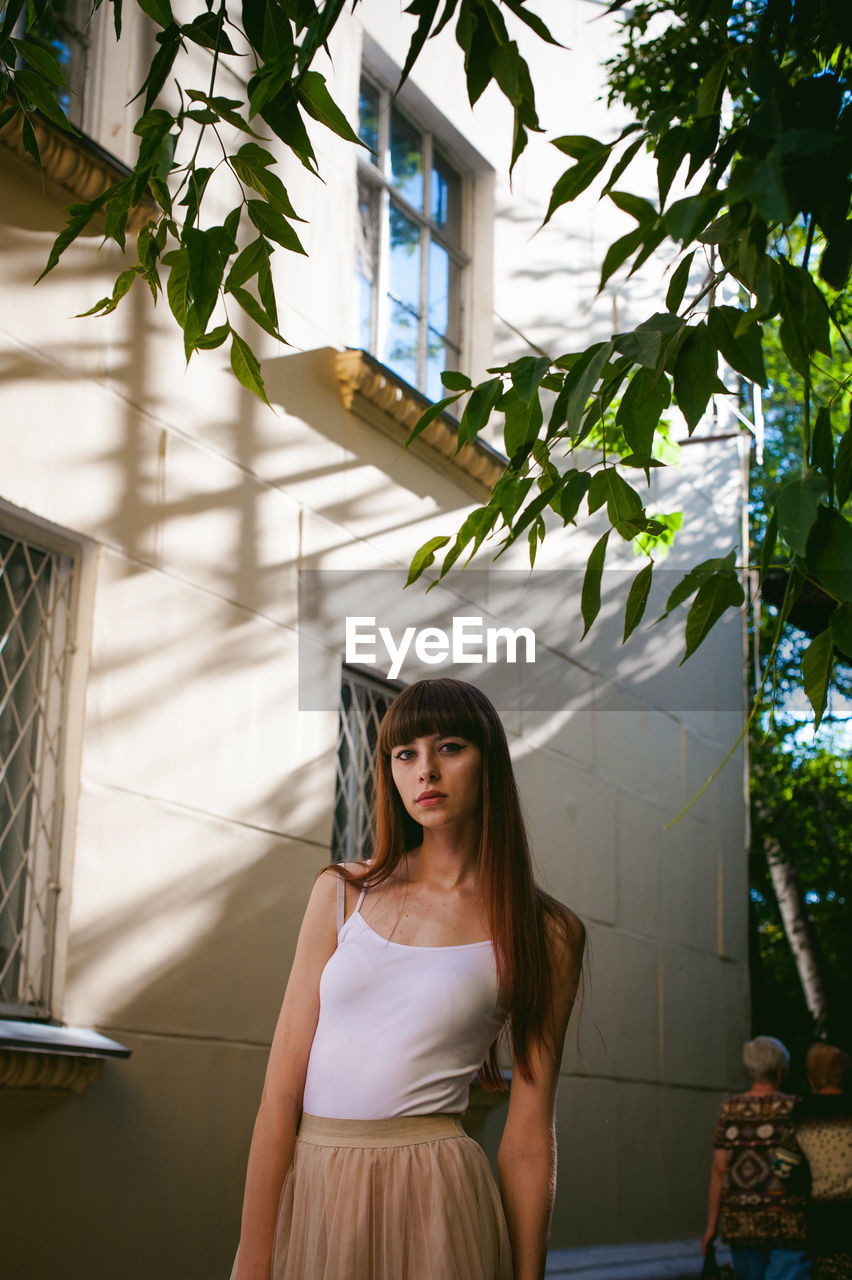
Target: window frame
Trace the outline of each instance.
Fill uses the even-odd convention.
[[[452,321],[441,340],[458,352],[458,366],[464,368],[467,355],[467,321],[472,257],[463,246],[471,241],[468,232],[473,174],[455,152],[451,141],[432,120],[418,122],[410,103],[407,111],[404,90],[401,105],[385,77],[366,60],[361,67],[358,84],[359,100],[362,81],[366,80],[378,94],[378,159],[365,152],[358,154],[357,175],[359,218],[361,184],[379,196],[379,213],[377,266],[372,285],[369,346],[362,348],[384,363],[392,296],[389,289],[390,227],[391,204],[420,229],[420,259],[417,320],[417,374],[414,389],[427,396],[427,350],[430,327],[428,313],[429,244],[432,240],[447,253],[451,264],[448,309]],[[413,206],[393,183],[390,168],[390,133],[391,109],[422,138],[423,208]],[[443,159],[459,180],[458,239],[441,229],[424,211],[428,204],[434,153]],[[357,298],[353,300],[353,330],[358,326]],[[395,300],[407,310],[411,310],[403,300]],[[355,282],[360,278],[356,263]],[[357,332],[358,346],[364,346]]]
[[[357,752],[357,774],[346,783],[347,766],[341,760],[343,745],[351,750],[351,733],[347,734],[344,721],[351,708],[345,707],[345,690],[360,690],[370,698],[387,704],[376,722],[376,729],[392,701],[405,686],[401,683],[381,678],[354,665],[344,663],[341,668],[337,745],[335,751],[335,781],[330,848],[331,862],[361,860],[368,855],[371,835],[372,793],[375,782],[376,749],[367,736],[360,732],[355,744]],[[344,821],[338,819],[338,809],[345,804],[347,808]],[[360,830],[352,831],[353,810],[357,817]],[[359,717],[359,730],[364,728],[363,712]],[[349,693],[353,703],[358,701],[353,691]],[[353,786],[356,793],[352,804]]]
[[[44,858],[48,859],[50,904],[41,954],[42,977],[37,999],[0,1002],[0,1019],[49,1022],[59,1019],[66,971],[71,889],[82,754],[82,734],[91,642],[96,570],[96,546],[91,540],[74,535],[42,519],[22,512],[0,499],[0,533],[40,552],[67,559],[69,580],[64,622],[63,653],[64,668],[58,692],[57,718],[59,743],[53,781],[56,792],[52,837]]]

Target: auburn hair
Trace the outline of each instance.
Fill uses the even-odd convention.
[[[392,777],[392,749],[426,735],[458,735],[474,743],[481,751],[481,831],[477,855],[479,879],[494,945],[500,991],[505,1003],[514,1059],[522,1076],[531,1078],[531,1046],[539,1037],[548,1041],[555,983],[548,935],[562,935],[574,948],[583,949],[583,930],[576,918],[535,884],[527,833],[505,732],[494,705],[479,688],[451,677],[421,680],[400,693],[385,714],[379,727],[375,773],[373,842],[370,866],[358,873],[337,865],[340,876],[361,887],[373,887],[390,878],[408,851],[422,843],[423,829],[406,811]],[[498,1036],[479,1074],[485,1087],[505,1088],[497,1063]]]

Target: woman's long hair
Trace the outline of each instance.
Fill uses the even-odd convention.
[[[485,901],[495,951],[500,991],[506,1004],[514,1058],[523,1077],[531,1078],[531,1044],[540,1037],[548,1039],[553,996],[553,975],[547,935],[554,930],[578,946],[578,925],[561,906],[534,883],[528,839],[504,728],[490,700],[475,686],[449,677],[420,680],[400,694],[387,710],[379,728],[375,782],[375,822],[371,865],[361,873],[337,867],[344,879],[363,887],[377,886],[392,876],[407,851],[421,844],[424,830],[405,810],[392,776],[391,755],[394,748],[431,734],[462,736],[477,745],[482,757],[481,794],[482,825],[478,851],[479,882]],[[497,1041],[479,1075],[486,1087],[505,1087],[497,1065]]]

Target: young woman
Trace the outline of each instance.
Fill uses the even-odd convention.
[[[422,681],[401,693],[382,720],[378,739],[373,856],[369,863],[330,867],[318,877],[306,911],[275,1035],[249,1157],[240,1244],[232,1280],[539,1280],[544,1274],[546,1240],[555,1189],[555,1092],[565,1032],[578,984],[586,935],[577,917],[536,888],[505,733],[492,703],[475,687],[449,678]],[[477,1069],[484,1083],[500,1087],[496,1041],[506,1028],[514,1063],[508,1114],[499,1153],[499,1195],[482,1149],[464,1134],[459,1123]]]

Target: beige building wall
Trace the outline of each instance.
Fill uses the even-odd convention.
[[[80,697],[68,724],[68,789],[54,1015],[68,1025],[96,1028],[134,1051],[79,1095],[0,1089],[3,1276],[11,1280],[215,1280],[226,1277],[236,1243],[244,1163],[272,1030],[311,881],[329,858],[338,714],[298,709],[298,574],[303,568],[402,569],[425,538],[456,529],[478,491],[469,474],[424,448],[403,454],[404,427],[374,405],[345,407],[336,352],[348,342],[356,160],[342,142],[317,134],[324,186],[291,167],[284,178],[306,225],[306,260],[277,257],[286,355],[260,340],[273,413],[238,387],[219,351],[195,357],[187,371],[169,313],[136,290],[110,318],[72,318],[109,289],[120,259],[92,236],[71,248],[59,270],[33,289],[69,193],[0,146],[0,272],[5,302],[0,324],[0,516],[29,521],[33,538],[59,531],[78,546],[82,573],[75,662]],[[722,1093],[738,1084],[738,1049],[747,1027],[745,812],[741,755],[676,826],[663,830],[720,761],[741,727],[742,627],[732,616],[684,669],[674,667],[680,636],[662,627],[620,650],[620,622],[608,598],[599,624],[581,647],[576,609],[542,667],[541,711],[503,707],[544,884],[587,921],[592,949],[583,1017],[567,1051],[559,1098],[560,1175],[553,1244],[678,1238],[700,1232],[712,1115]],[[445,43],[428,49],[411,85],[412,104],[435,103],[472,178],[466,221],[474,258],[464,317],[471,374],[537,343],[559,352],[645,301],[623,285],[593,304],[594,263],[610,236],[609,220],[591,200],[531,240],[557,166],[542,140],[507,184],[508,113],[492,93],[471,113]],[[541,115],[551,134],[603,129],[595,60],[608,39],[597,5],[553,0],[539,8],[571,50],[572,82],[556,72],[563,53],[526,42],[542,84]],[[682,509],[700,532],[702,556],[726,550],[739,539],[742,489],[736,440],[685,447],[683,470],[666,478],[659,509]],[[402,60],[396,5],[372,0],[334,36],[335,94],[353,116],[362,49],[376,72]],[[121,158],[129,144],[122,65],[111,61],[91,130]],[[540,553],[541,570],[583,563],[580,550],[556,531]],[[672,553],[673,566],[695,554],[689,543]],[[494,1148],[498,1111],[487,1122],[486,1144]]]

